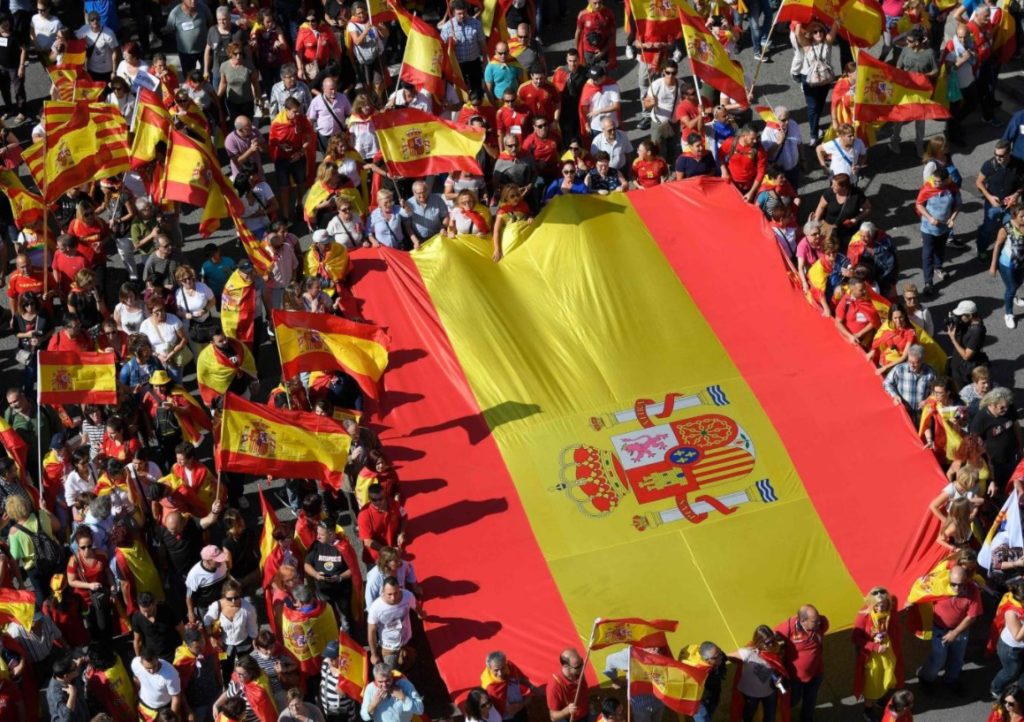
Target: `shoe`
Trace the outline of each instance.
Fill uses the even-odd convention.
[[[1015,297],[1013,300],[1013,305],[1017,307],[1024,307],[1024,300]]]
[[[637,125],[638,129],[645,131],[650,129],[652,124],[652,120],[649,116],[645,116],[641,118]]]
[[[963,238],[954,236],[949,240],[949,244],[954,247],[959,248],[964,248],[968,246],[967,242]]]
[[[923,287],[922,293],[927,296],[933,296],[935,293],[934,285],[930,284],[925,284],[924,289]]]
[[[934,273],[935,279],[938,283],[944,281],[947,277],[947,273],[941,269],[936,269]]]
[[[635,55],[633,47],[627,44],[625,51],[626,58],[630,60],[634,59]]]
[[[1004,320],[1006,325],[1008,329],[1014,329],[1016,325],[1015,319],[1013,313],[1009,314],[1004,314]]]
[[[759,51],[754,53],[753,57],[754,61],[759,63],[763,62],[764,58],[763,54]]]

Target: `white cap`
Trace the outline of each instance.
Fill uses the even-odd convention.
[[[968,300],[964,300],[959,302],[957,306],[953,309],[953,314],[957,316],[966,315],[973,315],[977,314],[977,305],[972,301]]]
[[[313,232],[312,239],[314,243],[330,243],[331,239],[327,231],[323,229],[319,229]]]

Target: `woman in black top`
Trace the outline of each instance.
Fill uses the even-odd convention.
[[[44,349],[53,330],[51,322],[42,310],[38,296],[33,292],[25,292],[19,296],[17,314],[13,317],[15,334],[18,341],[17,362],[23,366],[24,386],[28,394],[34,389],[36,381],[36,352],[40,349]]]
[[[858,230],[862,222],[868,218],[871,212],[871,204],[862,190],[851,184],[849,175],[840,173],[833,177],[829,188],[824,192],[814,213],[814,219],[834,226],[840,245],[840,250],[845,253],[851,238]]]
[[[250,594],[259,586],[260,578],[258,542],[257,537],[253,530],[247,526],[240,511],[231,507],[223,514],[223,528],[224,534],[220,545],[231,553],[232,564],[231,571],[232,576],[240,582],[246,594]]]

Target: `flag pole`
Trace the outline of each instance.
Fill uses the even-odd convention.
[[[284,386],[286,395],[288,402],[289,409],[294,410],[294,406],[292,400],[289,388],[283,372],[283,356],[280,347],[280,336],[275,329],[274,339],[275,337],[275,347],[277,351],[282,372],[282,385]],[[271,314],[271,322],[273,325],[273,311]]]
[[[626,704],[627,708],[626,712],[627,716],[627,722],[631,722],[631,665],[634,648],[631,644],[629,647],[627,666],[627,685]]]
[[[48,223],[50,211],[48,196],[49,175],[46,171],[46,158],[48,150],[48,134],[45,127],[45,104],[44,102],[43,121],[44,125],[43,146],[43,156],[44,164],[42,197],[43,205],[43,226],[42,230],[43,236],[43,301],[45,302],[48,291],[49,271],[48,234]]]
[[[583,666],[577,683],[573,701],[573,704],[577,704],[582,685],[585,678],[587,664],[590,658],[597,626],[601,618],[599,617],[594,621],[589,639],[585,656],[583,660]]]
[[[42,507],[44,503],[43,464],[41,429],[42,403],[41,402],[41,363],[39,357],[39,350],[37,349],[36,354],[37,378],[36,385],[37,389],[36,398],[37,403],[36,414],[37,461],[38,465],[37,478],[40,506]]]
[[[761,60],[756,65],[752,81],[748,92],[751,92],[758,79],[761,68],[766,54],[764,49],[766,44],[770,48],[772,35],[777,24],[782,7],[786,4],[784,0],[780,4],[774,16],[766,37],[761,49],[755,49],[755,52],[759,52]]]

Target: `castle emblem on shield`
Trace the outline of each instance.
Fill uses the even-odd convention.
[[[54,391],[65,391],[72,390],[73,384],[70,371],[66,368],[60,367],[52,374],[52,386]]]
[[[241,431],[238,452],[264,457],[273,455],[276,450],[277,441],[274,435],[270,432],[270,428],[266,423],[254,420]]]
[[[683,520],[696,524],[705,521],[713,511],[728,516],[745,503],[778,501],[769,479],[743,483],[754,472],[757,456],[751,435],[728,413],[730,402],[720,386],[710,386],[695,394],[668,394],[660,404],[648,399],[638,399],[633,408],[590,419],[594,430],[611,429],[610,449],[581,444],[564,448],[561,458],[561,480],[551,491],[564,494],[587,518],[610,517],[631,494],[640,505],[659,509],[632,517],[633,525],[639,530]],[[713,496],[716,489],[726,493]]]
[[[431,144],[429,138],[418,128],[407,130],[401,148],[401,152],[403,160],[413,160],[425,156],[431,152]]]

